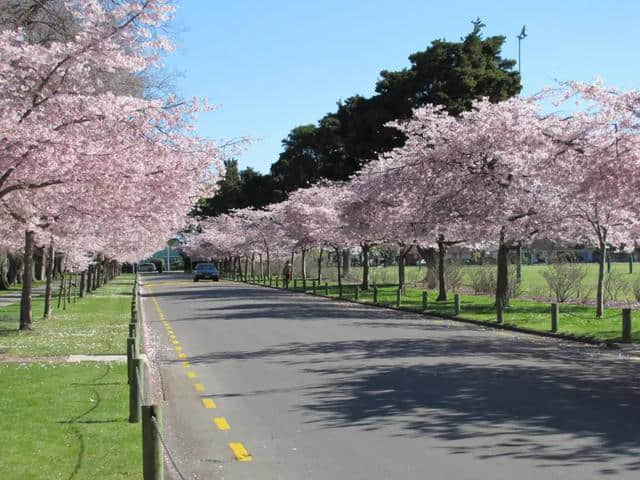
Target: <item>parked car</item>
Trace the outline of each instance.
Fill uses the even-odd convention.
[[[208,263],[200,263],[196,265],[193,274],[193,281],[196,282],[202,279],[210,279],[214,281],[219,281],[219,274],[218,270],[214,264]]]
[[[138,272],[155,272],[156,268],[154,264],[152,263],[142,263],[138,265]]]

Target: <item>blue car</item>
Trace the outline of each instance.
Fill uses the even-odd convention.
[[[201,279],[210,279],[214,281],[219,281],[219,273],[215,265],[208,263],[200,263],[195,266],[193,280],[195,283]]]

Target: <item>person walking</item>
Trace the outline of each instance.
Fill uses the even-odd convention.
[[[283,271],[283,280],[285,289],[289,289],[289,283],[292,278],[293,272],[293,267],[291,263],[291,261],[287,261],[284,266]]]

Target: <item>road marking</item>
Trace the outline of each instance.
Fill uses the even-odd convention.
[[[182,362],[182,364],[185,368],[189,368],[191,366],[190,362],[186,361]]]
[[[213,419],[213,421],[218,428],[219,429],[224,431],[225,430],[230,430],[231,428],[229,424],[225,418],[223,417],[218,417]]]
[[[213,400],[209,398],[202,399],[202,401],[205,408],[208,409],[213,409],[217,408],[215,403],[214,400]]]
[[[187,371],[186,374],[189,377],[187,378],[193,379],[197,377],[197,373],[193,371]]]
[[[172,340],[172,344],[175,345],[179,345],[180,343],[180,342],[176,340]]]
[[[178,354],[178,358],[185,359],[183,358],[187,358],[187,355],[183,352],[182,352]]]
[[[639,360],[640,362],[640,357],[635,356],[631,356],[630,358],[629,356],[630,360],[638,362]]]
[[[176,346],[174,347],[177,352],[180,352],[184,349],[180,346]]]
[[[195,383],[194,386],[195,390],[199,392],[203,392],[206,390],[205,386],[201,383]]]
[[[242,443],[237,442],[233,442],[228,444],[233,453],[235,457],[238,461],[252,461],[252,457],[245,448]]]

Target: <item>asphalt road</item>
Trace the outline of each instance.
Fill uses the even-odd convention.
[[[613,351],[568,342],[469,326],[464,324],[235,283],[191,282],[187,276],[167,274],[144,276],[143,303],[147,319],[160,340],[158,356],[164,389],[165,433],[178,465],[187,478],[210,479],[294,480],[307,479],[432,479],[637,479],[640,475],[640,410],[637,360]]]

